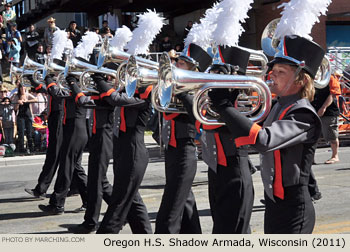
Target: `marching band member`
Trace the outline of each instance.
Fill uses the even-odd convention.
[[[119,233],[127,220],[133,233],[151,234],[152,230],[146,207],[138,191],[148,164],[148,152],[145,146],[144,139],[144,133],[151,110],[149,95],[152,89],[152,86],[138,90],[134,98],[126,99],[124,94],[120,94],[108,85],[101,75],[95,74],[93,77],[100,92],[100,97],[112,106],[124,106],[116,108],[116,118],[117,122],[113,137],[113,164],[114,178],[112,195],[107,210],[100,226],[96,233]]]
[[[235,140],[231,135],[229,129],[225,126],[217,126],[201,125],[203,130],[201,138],[203,160],[208,164],[208,181],[209,199],[213,222],[213,233],[250,233],[250,227],[249,225],[253,206],[254,196],[253,184],[250,169],[248,151],[246,146],[236,147]],[[235,75],[234,74],[244,75],[248,64],[250,53],[237,47],[221,46],[216,47],[221,58],[221,63],[212,65],[209,71],[212,73]]]
[[[84,169],[81,165],[83,150],[87,142],[87,135],[85,119],[86,109],[82,106],[78,106],[72,96],[65,98],[64,103],[63,130],[63,141],[62,146],[65,146],[61,150],[59,167],[57,177],[55,184],[54,191],[50,198],[49,205],[39,205],[39,209],[49,214],[63,214],[65,201],[71,182],[73,175],[77,177],[77,186],[83,203],[81,210],[86,209],[87,193],[87,177]],[[47,78],[47,83],[55,83],[49,75]],[[93,105],[90,100],[86,105]]]
[[[270,76],[274,83],[270,90],[278,96],[278,101],[273,107],[262,128],[240,114],[231,104],[232,98],[228,91],[214,90],[208,93],[221,118],[226,124],[235,140],[236,146],[249,144],[261,153],[261,174],[264,186],[266,204],[264,229],[266,233],[311,233],[315,223],[315,213],[308,188],[308,183],[313,159],[315,152],[317,140],[320,134],[321,125],[320,120],[310,102],[313,98],[314,92],[313,80],[324,55],[324,50],[317,44],[307,39],[294,35],[286,35],[279,44],[279,51],[275,56],[274,60],[269,63],[272,68]]]
[[[194,195],[191,188],[196,172],[197,166],[197,162],[195,154],[196,148],[195,149],[194,139],[196,135],[195,124],[194,119],[185,114],[180,114],[175,113],[171,114],[164,114],[164,119],[167,120],[163,128],[162,136],[165,147],[165,172],[166,182],[160,207],[157,216],[155,233],[202,233]],[[176,67],[187,70],[196,71],[205,71],[211,63],[211,58],[202,48],[195,44],[189,44],[184,50],[177,60]]]

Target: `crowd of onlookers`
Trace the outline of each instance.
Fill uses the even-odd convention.
[[[22,33],[17,30],[16,15],[12,8],[11,3],[7,3],[4,10],[0,16],[0,59],[1,63],[0,72],[0,145],[6,145],[10,153],[15,151],[19,153],[31,153],[37,151],[44,151],[47,145],[48,133],[46,129],[47,120],[46,107],[47,98],[45,94],[37,93],[32,88],[23,86],[22,79],[17,76],[12,76],[8,81],[9,85],[3,85],[5,79],[2,77],[10,73],[10,65],[21,66],[26,55],[38,63],[43,64],[48,53],[50,53],[53,41],[53,34],[58,29],[54,18],[50,17],[47,21],[47,27],[39,32],[36,28],[34,24],[30,25],[27,31]],[[178,52],[183,51],[183,37],[185,37],[192,26],[192,22],[190,20],[184,31],[184,35],[180,37],[176,35],[173,31],[164,33],[159,36],[150,47],[150,52],[158,52],[171,51],[169,55],[174,58]],[[105,37],[112,38],[116,32],[110,29],[106,20],[103,20],[101,28],[95,27],[90,28],[84,27],[77,27],[76,21],[71,21],[65,30],[74,47],[76,47],[84,33],[89,30],[98,33],[101,39]]]

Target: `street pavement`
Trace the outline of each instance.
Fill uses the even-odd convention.
[[[67,197],[65,208],[65,214],[57,216],[47,216],[38,209],[38,204],[48,204],[49,199],[39,200],[34,199],[24,191],[24,187],[31,188],[35,186],[46,155],[35,155],[33,156],[25,156],[0,158],[0,234],[12,233],[37,234],[53,234],[68,233],[67,228],[72,225],[82,223],[84,213],[74,213],[73,210],[81,206],[80,196]],[[323,198],[315,203],[316,219],[315,233],[329,234],[350,233],[350,147],[341,147],[339,151],[340,162],[329,165],[322,164],[331,156],[330,148],[317,148],[315,159],[316,163],[313,167]],[[159,148],[150,136],[146,136],[145,141],[150,154],[150,158],[147,170],[141,186],[140,192],[147,207],[153,228],[164,188],[164,159],[159,152]],[[203,233],[210,234],[212,226],[207,189],[208,185],[207,174],[207,167],[203,161],[198,161],[197,173],[192,188],[196,198]],[[263,234],[263,224],[264,206],[260,201],[263,197],[263,188],[259,171],[253,175],[255,194],[254,205],[251,222],[252,233]],[[255,165],[259,165],[259,155],[254,153],[249,155]],[[84,153],[82,164],[87,171],[88,153]],[[113,182],[112,159],[108,171],[108,178]],[[120,233],[127,234],[132,232],[127,224]],[[107,205],[103,202],[100,220],[101,221]],[[53,192],[53,183],[49,188],[48,193]]]

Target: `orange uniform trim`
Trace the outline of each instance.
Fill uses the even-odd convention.
[[[282,167],[280,150],[276,150],[275,152],[274,150],[274,156],[275,172],[275,176],[273,186],[273,195],[283,200],[284,198],[284,192],[282,176]],[[294,104],[293,104],[289,106],[281,113],[280,117],[279,115],[279,120],[283,119],[283,118],[288,111]]]
[[[92,133],[95,134],[96,134],[96,109],[94,109],[93,112],[93,124]]]
[[[75,98],[75,102],[78,103],[79,98],[83,96],[86,96],[81,92],[77,94]]]
[[[125,108],[123,107],[121,107],[120,116],[121,120],[120,129],[121,131],[126,132],[126,128],[125,113]]]
[[[171,120],[171,133],[169,143],[169,145],[175,148],[177,147],[176,139],[175,134],[175,121],[173,120]]]
[[[259,124],[254,123],[251,128],[249,134],[249,136],[245,136],[241,137],[235,139],[236,146],[239,147],[244,145],[255,144],[256,140],[257,137],[260,130],[261,130],[261,126],[257,125]]]
[[[219,135],[219,133],[214,133],[215,141],[216,141],[217,155],[217,164],[221,165],[226,167],[227,165],[227,160],[224,151]]]
[[[54,83],[50,83],[47,87],[48,90],[51,86],[57,85],[57,84],[53,82]]]
[[[100,96],[90,96],[92,100],[99,100],[100,98]]]
[[[147,99],[149,95],[153,88],[153,85],[150,85],[146,88],[145,93],[144,91],[141,95],[140,93],[140,98],[143,99]]]
[[[107,92],[100,94],[100,97],[101,99],[107,96],[109,96],[116,90],[112,88],[107,91]]]
[[[63,120],[63,124],[66,124],[66,117],[67,113],[66,108],[66,100],[64,100],[64,105],[63,103],[64,109],[64,115]]]
[[[167,114],[163,112],[163,116],[165,120],[172,120],[178,116],[179,115],[181,114],[179,113],[173,113]]]
[[[35,89],[36,91],[42,88],[43,86],[43,84],[41,82]]]

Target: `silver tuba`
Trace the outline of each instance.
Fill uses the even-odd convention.
[[[131,55],[126,65],[125,74],[125,89],[128,97],[132,97],[134,94],[137,88],[154,84],[157,84],[158,78],[158,72],[159,64],[153,61]]]
[[[187,113],[182,105],[174,100],[176,94],[189,91],[194,92],[193,108],[193,112],[197,119],[202,123],[212,125],[223,125],[224,123],[218,121],[218,116],[214,111],[210,109],[210,102],[206,94],[209,89],[217,88],[242,89],[246,89],[255,90],[258,94],[258,104],[249,111],[245,111],[244,115],[250,115],[252,120],[257,122],[263,120],[267,115],[271,107],[271,94],[269,88],[261,79],[255,77],[215,74],[211,74],[191,71],[179,69],[172,65],[168,55],[165,52],[160,59],[158,84],[152,93],[152,102],[154,107],[159,111],[173,113]],[[203,108],[210,112],[205,115],[202,112]]]
[[[265,53],[270,56],[273,56],[280,41],[280,38],[276,38],[275,35],[276,28],[280,20],[279,18],[278,18],[271,21],[270,22],[265,28],[262,35],[261,42],[261,46]],[[328,56],[327,58],[326,54],[316,74],[314,81],[315,88],[317,88],[321,89],[327,86],[331,77],[332,69]]]
[[[28,76],[32,76],[34,74],[34,70],[22,69],[24,68],[16,67],[15,65],[11,64],[10,67],[10,78],[12,81],[15,76],[16,80],[18,78],[21,82],[22,85],[26,87],[32,87],[31,83],[26,79],[24,77]]]
[[[130,56],[130,54],[124,52],[119,50],[116,48],[110,46],[108,38],[105,38],[100,48],[100,50],[97,63],[97,67],[100,68],[101,68],[103,64],[108,63],[121,63],[128,60]]]

